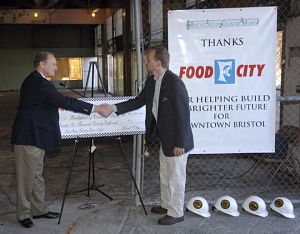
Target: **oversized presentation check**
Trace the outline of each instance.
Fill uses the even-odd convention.
[[[144,134],[145,130],[145,107],[140,108],[140,109],[123,114],[119,115],[119,116],[114,113],[108,117],[103,117],[96,113],[91,113],[91,115],[87,115],[79,113],[75,113],[71,111],[63,110],[59,110],[59,121],[62,139],[81,138],[101,137],[106,136],[133,135],[140,134]],[[94,104],[101,104],[105,103],[109,104],[113,104],[125,101],[135,97],[102,97],[100,98],[81,98],[80,100]]]

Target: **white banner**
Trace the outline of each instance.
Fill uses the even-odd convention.
[[[113,136],[128,135],[145,134],[145,107],[141,107],[143,108],[126,113],[120,115],[112,114],[107,118],[103,117],[96,113],[91,113],[91,115],[87,115],[66,110],[59,110],[59,121],[62,139],[79,138],[89,138],[98,137]],[[88,102],[94,104],[103,104],[101,103],[113,104],[128,100],[135,97],[110,97],[104,98],[81,98],[80,100]]]
[[[275,126],[276,80],[275,71],[276,53],[277,7],[260,7],[255,8],[208,9],[194,10],[183,10],[169,11],[168,24],[169,50],[171,58],[170,63],[170,69],[182,78],[188,90],[190,101],[191,125],[193,130],[195,145],[194,154],[221,153],[239,153],[274,152],[275,146]]]

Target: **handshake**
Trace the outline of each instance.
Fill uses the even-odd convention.
[[[94,105],[94,112],[95,112],[104,117],[108,117],[109,116],[114,112],[114,108],[113,105],[107,104],[101,104],[99,105]]]

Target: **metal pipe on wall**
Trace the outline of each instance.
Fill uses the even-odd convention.
[[[137,73],[137,89],[138,93],[141,92],[142,88],[142,80],[143,74],[142,67],[143,69],[142,52],[142,47],[143,45],[141,41],[141,20],[142,22],[140,10],[141,10],[141,5],[140,0],[134,0],[134,14],[135,36],[136,53]],[[136,182],[138,186],[139,190],[141,186],[141,170],[142,148],[142,135],[138,135],[135,137],[136,145],[135,143],[136,149],[136,160],[133,160],[133,164],[134,162],[136,163],[135,168],[135,172]],[[139,205],[139,198],[136,194],[134,201],[135,199],[135,205]]]

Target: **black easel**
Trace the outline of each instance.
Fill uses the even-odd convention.
[[[94,190],[99,192],[111,200],[113,200],[114,199],[99,189],[96,184],[95,179],[95,169],[94,154],[94,150],[92,150],[94,143],[94,139],[92,138],[90,139],[89,158],[89,164],[88,183],[88,187],[84,189],[77,191],[73,192],[72,194],[81,192],[86,191],[88,191],[87,196],[89,196],[89,192],[90,190]],[[68,189],[75,157],[76,151],[76,147],[78,142],[77,138],[74,145],[73,152],[69,166],[69,173],[67,177],[62,205],[59,218],[58,224],[60,224],[62,214],[66,197],[68,193]],[[134,182],[135,190],[136,188],[141,203],[144,211],[145,215],[147,215],[147,211],[146,210],[139,190],[137,186],[136,181],[133,174],[129,163],[127,159],[123,144],[120,137],[115,138],[118,142],[120,146],[121,153],[125,162],[127,163],[130,173],[131,177]],[[98,75],[98,79],[99,79],[102,85],[105,97],[107,97],[107,96],[103,82],[100,76],[99,70],[96,62],[92,61],[93,62],[90,62],[87,80],[84,93],[84,97],[86,91],[91,70],[92,70],[92,83],[91,96],[93,99],[94,95],[94,67],[96,67]],[[90,180],[91,170],[92,168],[92,182],[90,185]],[[102,186],[104,185],[99,185]]]
[[[94,72],[96,68],[98,80],[98,91],[99,89],[99,83],[101,83],[103,91],[103,92],[106,98],[107,95],[102,78],[101,78],[98,66],[96,61],[91,61],[89,64],[88,74],[84,91],[84,97],[86,96],[86,92],[90,75],[92,72],[92,89],[91,87],[92,96],[93,98],[94,84]]]
[[[88,197],[90,194],[90,190],[94,190],[99,192],[111,200],[113,200],[114,199],[102,191],[98,188],[104,186],[103,184],[98,186],[96,185],[95,178],[95,167],[94,152],[93,148],[94,144],[94,139],[90,137],[89,157],[89,167],[88,180],[88,184],[87,188],[77,191],[76,191],[72,193],[77,193],[85,191],[89,192],[87,194]],[[85,87],[84,96],[85,97],[89,79],[91,73],[92,75],[92,79],[91,98],[95,97],[94,96],[94,72],[96,68],[98,80],[101,83],[103,91],[105,97],[107,97],[107,94],[105,90],[104,83],[100,75],[97,63],[96,61],[91,61],[89,64],[88,74],[86,83]],[[90,181],[91,175],[92,172],[92,182]],[[99,89],[99,82],[98,84],[98,91]]]
[[[88,184],[87,188],[73,192],[71,193],[73,194],[82,192],[87,191],[87,195],[89,198],[90,194],[90,190],[94,190],[99,192],[111,200],[113,200],[113,198],[108,195],[101,190],[100,190],[96,184],[95,177],[95,167],[94,152],[93,148],[94,144],[94,139],[90,137],[89,156],[89,165],[88,180]],[[93,99],[94,95],[94,67],[96,67],[97,75],[98,79],[102,85],[103,91],[106,98],[107,95],[105,89],[104,84],[101,78],[97,64],[95,61],[91,61],[89,65],[88,75],[87,78],[84,94],[83,96],[85,97],[87,87],[91,71],[92,73],[92,83],[91,96]],[[73,167],[74,160],[76,152],[77,142],[78,144],[78,139],[76,139],[74,145],[73,152],[70,163],[69,168],[69,173],[67,178],[62,205],[59,218],[58,224],[60,224],[62,214],[66,197],[68,193],[68,189],[71,176],[71,174]],[[92,174],[92,183],[91,180],[91,172]],[[65,86],[63,86],[67,88],[69,87]],[[105,185],[101,185],[99,186],[103,186]],[[72,91],[71,89],[69,88]]]

